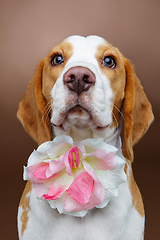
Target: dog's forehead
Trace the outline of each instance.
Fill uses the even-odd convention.
[[[97,66],[97,61],[96,57],[97,53],[98,52],[100,47],[104,46],[104,49],[112,47],[107,41],[100,37],[96,36],[90,36],[86,37],[78,36],[71,36],[64,40],[65,43],[69,43],[72,47],[72,53],[69,59],[65,68],[66,72],[69,68],[76,66],[83,66],[88,68],[92,70],[94,70],[95,66]],[[102,56],[103,55],[103,51],[101,51]]]
[[[84,55],[88,56],[89,55],[94,55],[96,52],[99,46],[103,45],[108,47],[111,46],[106,40],[98,36],[90,36],[86,37],[78,36],[73,36],[69,37],[65,40],[68,42],[72,45],[73,49],[73,53],[79,56]]]
[[[71,36],[66,39],[66,41],[68,41],[73,45],[74,49],[82,49],[86,50],[86,47],[90,49],[95,49],[100,45],[108,45],[106,44],[110,45],[106,40],[98,36],[96,36],[92,35],[94,36],[89,36],[85,37],[81,36]]]

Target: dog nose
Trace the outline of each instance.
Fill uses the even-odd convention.
[[[93,85],[95,84],[95,77],[94,73],[89,70],[88,68],[78,66],[70,69],[64,74],[63,79],[64,83],[70,90],[74,91],[79,95],[81,92],[86,91]]]

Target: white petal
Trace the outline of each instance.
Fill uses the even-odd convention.
[[[101,138],[96,138],[98,139],[94,138],[96,139],[87,139],[82,141],[81,143],[85,146],[86,152],[87,153],[91,153],[94,151],[91,149],[100,149],[106,152],[106,153],[110,153],[111,152],[116,153],[118,151],[117,148],[104,142],[105,141]]]
[[[67,143],[53,143],[51,147],[51,149],[50,147],[47,151],[47,153],[51,160],[58,160],[59,156],[63,154],[69,150],[69,149],[73,146]]]
[[[70,136],[66,135],[62,135],[55,137],[53,141],[54,143],[58,143],[58,144],[63,142],[64,143],[68,143],[72,145],[73,145],[73,140]]]
[[[117,148],[104,142],[103,143],[99,148],[100,149],[106,152],[107,153],[108,153],[112,152],[116,154],[118,150]]]
[[[94,138],[96,139],[89,138],[91,139],[86,139],[80,142],[85,146],[86,152],[87,153],[92,153],[95,149],[99,149],[99,148],[104,142],[102,138]]]
[[[116,188],[122,183],[126,181],[126,175],[124,171],[124,169],[125,161],[117,156],[116,157],[117,162],[116,166],[112,171],[108,170],[106,171],[95,169],[95,172],[97,177],[101,182],[105,190],[106,189],[111,189]]]
[[[69,212],[65,212],[65,214],[77,217],[81,217],[82,218],[86,215],[88,211],[86,210],[81,210],[83,211],[78,211],[67,213]]]
[[[61,155],[68,151],[69,149],[73,147],[73,141],[71,137],[65,135],[61,135],[61,136],[56,137],[51,143],[49,148],[47,149],[47,153],[49,157],[53,160],[53,159],[56,160],[56,158],[57,158]]]
[[[59,208],[60,211],[58,212],[62,213],[63,205],[63,201],[62,197],[56,200],[48,200],[49,205],[50,203],[51,208],[55,209],[58,208]]]
[[[29,180],[29,178],[27,172],[27,167],[23,166],[23,179],[24,181]]]
[[[35,150],[31,153],[31,154],[29,158],[28,159],[28,166],[32,166],[33,165],[41,162],[48,157],[47,154],[40,152],[39,152]]]
[[[118,196],[118,188],[114,188],[116,189],[111,189],[105,190],[105,198],[102,203],[96,206],[96,208],[102,208],[106,207],[110,200]]]
[[[41,154],[43,154],[51,159],[54,159],[60,155],[61,155],[65,152],[69,150],[73,145],[73,141],[71,137],[70,136],[62,135],[60,136],[58,136],[52,141],[45,142],[40,145],[37,149],[37,151]]]
[[[45,142],[40,145],[39,146],[37,149],[38,152],[42,153],[46,153],[47,149],[50,148],[50,147],[52,143],[52,141],[47,141],[49,142]]]
[[[87,213],[89,211],[85,210],[79,211],[68,212],[64,209],[63,204],[63,197],[62,197],[58,199],[53,201],[52,199],[52,201],[48,201],[48,202],[53,209],[54,209],[58,208],[57,209],[60,214],[66,214],[72,216],[80,217],[84,217]]]

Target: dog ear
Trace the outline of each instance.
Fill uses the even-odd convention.
[[[42,76],[45,59],[43,59],[37,68],[34,75],[30,81],[27,89],[22,100],[19,105],[19,110],[18,108],[17,116],[25,129],[29,134],[38,144],[39,145],[44,142],[46,141],[50,141],[51,139],[51,130],[50,126],[49,115],[46,116],[46,111],[48,114],[46,107],[46,102],[44,97],[42,93]]]
[[[124,157],[132,161],[133,161],[133,147],[140,139],[145,133],[150,125],[154,118],[151,105],[146,96],[143,90],[143,88],[138,78],[135,73],[134,68],[130,63],[128,59],[124,58],[124,61],[126,73],[126,85],[125,89],[124,108],[124,132],[122,150]]]

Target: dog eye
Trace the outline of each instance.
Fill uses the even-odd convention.
[[[52,59],[51,61],[51,65],[54,66],[59,65],[63,62],[63,58],[62,55],[55,55]]]
[[[111,68],[115,68],[116,67],[116,63],[114,59],[112,57],[108,56],[109,57],[105,57],[103,60],[103,64],[108,67]]]

